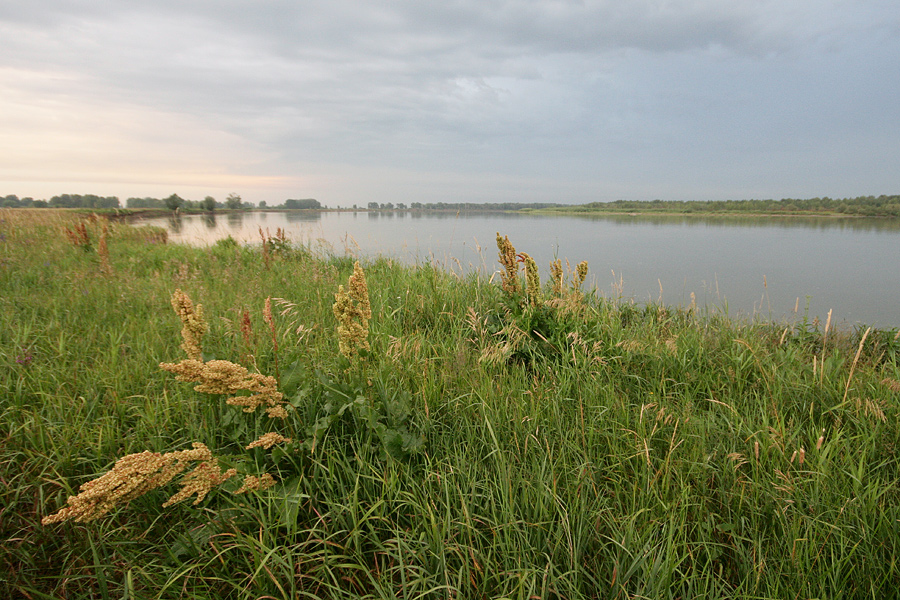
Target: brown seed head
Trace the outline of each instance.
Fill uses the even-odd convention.
[[[527,289],[526,289],[530,304],[537,307],[542,301],[540,277],[536,263],[532,257],[526,253],[521,253],[525,267]]]
[[[553,286],[553,292],[554,296],[558,297],[562,294],[563,278],[562,263],[560,259],[553,260],[550,265],[551,278]]]
[[[190,297],[179,289],[175,289],[171,301],[173,308],[181,320],[183,325],[182,333],[183,342],[181,346],[190,359],[202,361],[202,351],[201,344],[203,336],[208,331],[208,326],[203,316],[202,305],[198,304],[195,308]]]
[[[234,494],[240,494],[252,491],[260,491],[268,488],[274,486],[276,482],[270,474],[264,473],[262,476],[258,477],[250,475],[245,477],[243,484]]]
[[[179,381],[199,383],[194,389],[199,392],[211,394],[234,395],[225,400],[230,405],[243,407],[244,412],[254,412],[258,406],[265,406],[269,416],[284,418],[287,414],[283,407],[283,394],[277,391],[277,381],[273,377],[251,372],[240,365],[222,360],[215,360],[204,363],[196,360],[188,359],[176,364],[170,363],[160,363],[160,368],[174,374]],[[249,396],[236,394],[242,391],[251,392]],[[281,407],[280,411],[274,409]]]
[[[338,333],[339,349],[342,354],[349,359],[353,359],[361,349],[369,350],[370,346],[368,340],[368,323],[372,316],[366,280],[364,272],[357,261],[354,266],[354,271],[348,281],[348,285],[346,291],[343,285],[339,286],[333,306],[333,313],[338,321]]]
[[[42,524],[46,525],[71,519],[81,522],[90,521],[101,517],[117,506],[128,502],[152,490],[165,485],[182,472],[192,462],[201,462],[199,466],[182,478],[182,491],[168,500],[164,507],[196,493],[199,501],[215,486],[234,474],[233,469],[223,473],[219,471],[216,461],[207,447],[200,443],[193,443],[193,449],[166,453],[145,452],[127,455],[117,460],[112,470],[98,478],[83,484],[78,495],[69,497],[66,507],[42,520]]]
[[[499,253],[499,261],[504,268],[501,274],[501,282],[502,288],[508,295],[517,294],[520,290],[520,284],[518,276],[518,263],[516,257],[516,252],[514,247],[509,240],[507,236],[501,237],[498,231],[496,239]]]
[[[258,447],[262,447],[265,449],[269,449],[277,444],[284,443],[289,443],[293,440],[286,438],[275,432],[271,432],[264,434],[245,448],[250,449]]]

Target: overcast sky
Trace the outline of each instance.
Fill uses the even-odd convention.
[[[250,201],[313,197],[330,206],[369,202],[505,201],[578,203],[622,199],[729,199],[900,194],[900,2],[896,0],[331,0],[0,0],[0,193],[45,198],[62,193],[163,197],[175,192],[191,200],[237,192]]]

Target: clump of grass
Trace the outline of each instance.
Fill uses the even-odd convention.
[[[75,224],[70,228],[64,226],[63,231],[66,237],[73,246],[80,248],[86,252],[92,250],[92,244],[85,222],[82,221]]]

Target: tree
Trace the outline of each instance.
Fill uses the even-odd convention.
[[[287,199],[284,203],[284,208],[289,209],[317,209],[321,208],[321,204],[317,200],[309,198],[311,199]]]
[[[211,212],[215,210],[216,204],[215,198],[211,196],[206,196],[200,204],[201,208],[206,211]]]
[[[242,200],[241,196],[235,193],[232,193],[227,196],[226,201],[226,205],[228,209],[240,209],[242,206]]]
[[[380,205],[376,202],[369,202],[367,205],[368,210],[378,210]]]
[[[175,211],[179,208],[184,204],[184,200],[176,194],[173,194],[164,200],[166,207],[170,210]]]
[[[265,201],[260,201],[258,204],[259,208],[263,208],[261,209],[267,208],[267,202]]]

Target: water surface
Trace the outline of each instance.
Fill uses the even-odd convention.
[[[589,217],[532,215],[511,213],[357,212],[254,212],[209,216],[194,215],[144,221],[168,228],[171,240],[203,246],[230,235],[242,243],[260,243],[259,228],[273,233],[283,227],[290,238],[322,250],[366,256],[381,254],[409,262],[433,262],[456,271],[479,269],[489,274],[497,270],[495,233],[507,235],[518,250],[532,254],[547,279],[550,261],[556,257],[569,261],[573,270],[580,260],[589,260],[592,282],[603,296],[688,306],[691,302],[735,316],[755,316],[775,320],[804,317],[824,320],[831,309],[833,323],[864,324],[887,328],[900,326],[900,225],[894,220],[797,217],[599,216]]]

